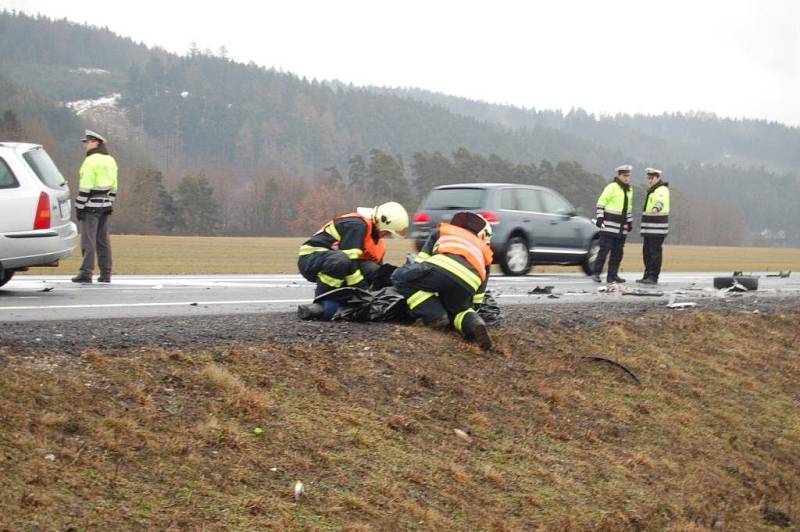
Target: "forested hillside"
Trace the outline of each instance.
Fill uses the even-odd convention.
[[[126,232],[258,234],[296,234],[315,229],[323,219],[355,204],[397,199],[412,208],[433,184],[462,181],[508,181],[541,184],[555,188],[587,213],[614,167],[625,162],[663,167],[677,197],[687,199],[676,204],[677,242],[764,243],[761,233],[788,235],[776,243],[798,240],[791,228],[800,226],[800,214],[787,208],[787,198],[800,194],[797,172],[798,151],[784,148],[798,137],[798,129],[752,121],[727,121],[703,115],[648,117],[593,117],[581,112],[530,111],[466,101],[420,91],[378,90],[301,78],[292,74],[227,59],[225,49],[213,52],[192,47],[182,57],[139,44],[103,29],[6,12],[0,14],[0,117],[0,135],[6,140],[18,138],[45,144],[73,182],[82,155],[75,141],[84,125],[107,132],[124,173],[114,228]],[[768,206],[753,213],[752,196]],[[716,211],[713,229],[705,214]],[[749,168],[748,161],[757,161],[763,168]]]

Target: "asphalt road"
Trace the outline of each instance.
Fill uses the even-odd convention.
[[[71,283],[69,276],[47,276],[19,275],[0,289],[0,322],[83,320],[91,319],[175,317],[287,312],[312,299],[313,287],[298,275],[276,275],[115,276],[111,284],[82,285]],[[613,286],[609,293],[605,284],[598,285],[584,275],[577,273],[534,273],[524,277],[492,276],[489,286],[501,305],[589,303],[604,298],[612,298],[617,302],[651,300],[655,303],[688,302],[723,297],[722,293],[713,289],[713,276],[730,275],[730,272],[664,273],[657,287],[645,287],[632,282],[641,274],[628,272],[626,285]],[[758,295],[765,297],[780,295],[800,294],[800,275],[787,278],[768,277],[761,273]],[[552,286],[552,295],[531,292]]]

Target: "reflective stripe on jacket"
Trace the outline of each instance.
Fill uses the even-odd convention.
[[[614,181],[606,186],[598,199],[596,209],[596,217],[603,220],[603,226],[600,232],[618,236],[627,234],[627,224],[632,223],[633,195],[633,187],[629,186],[626,192],[619,181],[615,179]]]
[[[441,223],[439,227],[440,236],[434,250],[439,253],[443,253],[459,255],[465,258],[474,268],[478,273],[482,282],[486,277],[486,270],[488,265],[491,265],[493,257],[490,247],[473,233],[466,229],[446,223]]]
[[[420,252],[417,261],[429,264],[445,272],[456,279],[475,294],[483,294],[488,280],[488,271],[492,261],[491,249],[475,235],[469,231],[443,222],[431,234]]]
[[[667,183],[660,182],[649,189],[645,203],[645,207],[642,216],[640,233],[645,236],[649,235],[654,236],[667,236],[669,228],[670,192]]]
[[[110,155],[103,153],[96,152],[88,155],[85,159],[79,171],[80,178],[78,195],[76,199],[76,209],[91,208],[111,208],[117,192],[117,177],[118,169],[115,159]]]

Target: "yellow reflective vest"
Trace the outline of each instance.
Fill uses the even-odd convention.
[[[112,207],[117,191],[118,184],[117,179],[118,168],[115,160],[111,155],[95,152],[86,157],[80,169],[79,193],[76,202],[76,209],[92,208],[103,209]]]
[[[598,199],[596,207],[596,217],[603,220],[603,225],[601,229],[601,233],[617,236],[628,234],[627,228],[629,223],[632,223],[633,193],[633,187],[629,185],[626,192],[621,183],[616,179],[606,186]]]
[[[670,192],[667,183],[660,182],[648,190],[648,194],[645,203],[645,207],[642,214],[641,227],[640,231],[643,236],[667,236],[669,228]]]

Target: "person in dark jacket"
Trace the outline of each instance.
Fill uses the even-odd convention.
[[[359,208],[354,212],[338,216],[327,223],[301,246],[298,259],[298,269],[305,279],[316,284],[315,297],[342,287],[366,288],[370,286],[370,279],[378,270],[383,261],[385,253],[385,236],[404,237],[408,226],[408,215],[406,209],[397,202],[388,202],[373,208]],[[317,302],[298,306],[298,316],[302,319],[330,319],[323,306]]]
[[[474,341],[487,350],[493,345],[485,323],[476,310],[483,302],[493,257],[490,245],[492,231],[490,223],[480,215],[470,212],[458,212],[449,223],[442,223],[431,234],[421,249],[414,264],[403,266],[394,272],[391,279],[394,287],[404,297],[411,315],[422,319],[423,323],[433,326],[445,326],[449,323],[466,338]]]

